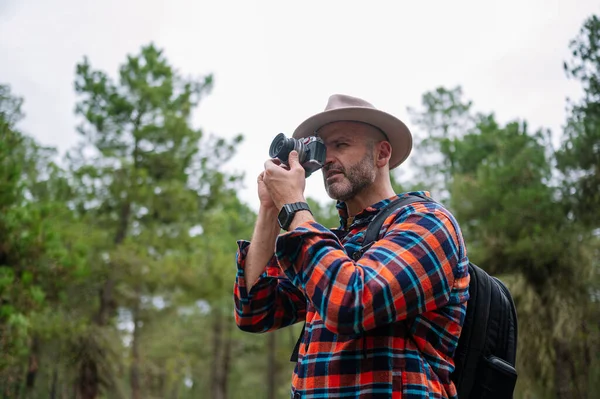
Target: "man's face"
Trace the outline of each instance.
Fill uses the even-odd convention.
[[[346,201],[352,198],[362,191],[371,186],[375,180],[377,170],[374,159],[374,146],[380,133],[374,127],[358,122],[343,121],[329,124],[321,128],[318,133],[325,143],[327,150],[327,156],[325,165],[322,170],[326,192],[331,198],[342,201]]]

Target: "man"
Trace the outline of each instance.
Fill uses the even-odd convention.
[[[238,272],[234,288],[237,324],[243,331],[256,332],[272,331],[305,320],[306,326],[292,380],[292,398],[456,398],[456,390],[450,378],[454,366],[453,357],[465,315],[469,280],[466,250],[458,224],[448,211],[435,202],[413,203],[395,212],[385,221],[380,238],[356,262],[351,256],[360,247],[370,217],[391,201],[401,196],[394,193],[390,180],[390,170],[400,165],[408,156],[412,147],[412,136],[403,122],[360,99],[343,95],[330,96],[325,111],[309,118],[298,127],[292,136],[296,139],[317,134],[326,144],[326,162],[322,169],[326,192],[336,201],[340,217],[340,229],[330,230],[315,221],[310,211],[302,209],[288,216],[289,225],[279,226],[278,216],[285,204],[304,203],[305,174],[295,151],[290,152],[289,168],[274,159],[266,161],[264,170],[258,178],[259,211],[252,242],[239,241],[237,256]],[[280,235],[280,227],[287,231]]]

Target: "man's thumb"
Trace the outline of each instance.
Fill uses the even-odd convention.
[[[298,154],[299,153],[295,150],[292,150],[290,153],[288,158],[290,167],[294,167],[299,165]]]

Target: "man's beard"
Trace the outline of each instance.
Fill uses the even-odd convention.
[[[325,189],[331,198],[341,201],[346,201],[353,198],[359,193],[373,184],[376,177],[376,172],[373,165],[374,159],[372,152],[368,151],[366,155],[357,163],[349,167],[347,171],[342,168],[338,168],[334,166],[328,168],[324,172]],[[329,170],[337,170],[341,171],[344,177],[339,181],[334,182],[329,185],[327,183],[326,175]]]

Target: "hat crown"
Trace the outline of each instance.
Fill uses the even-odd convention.
[[[352,107],[358,107],[375,108],[372,104],[362,99],[355,97],[347,95],[339,94],[334,94],[329,97],[328,102],[325,108],[325,111],[336,109]]]

